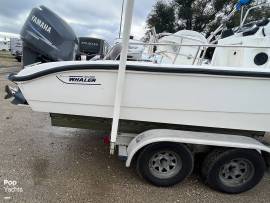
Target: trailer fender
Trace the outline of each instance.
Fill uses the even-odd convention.
[[[200,132],[184,131],[177,130],[159,129],[149,130],[142,133],[136,136],[129,144],[127,150],[127,154],[128,156],[126,162],[126,167],[129,167],[135,154],[141,149],[146,146],[150,144],[161,142],[170,142],[190,144],[206,145],[210,146],[229,147],[236,148],[253,149],[270,153],[270,147],[263,144],[257,140],[253,138],[244,136],[223,134],[211,133]]]

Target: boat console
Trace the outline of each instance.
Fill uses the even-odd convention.
[[[269,21],[269,19],[267,18],[262,18],[262,19],[257,21],[251,22],[246,24],[241,27],[237,27],[235,30],[235,33],[240,34],[243,36],[248,36],[256,34],[259,29],[260,31],[260,27],[261,28],[265,29],[265,27],[268,27]],[[264,36],[266,36],[265,33]]]
[[[224,37],[223,37],[221,33],[221,39],[219,39],[217,43],[220,47],[216,47],[212,60],[212,65],[215,66],[241,67],[258,68],[268,68],[270,64],[269,62],[270,48],[269,50],[270,40],[270,26],[269,19],[265,18],[264,19],[244,25],[241,27],[236,29],[236,31],[230,34]],[[233,46],[231,47],[222,47],[224,46]]]

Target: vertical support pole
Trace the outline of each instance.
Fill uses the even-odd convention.
[[[177,52],[173,61],[173,64],[175,64],[176,60],[178,57],[180,53],[183,40],[183,37],[181,37],[180,45],[179,46]]]
[[[206,54],[206,52],[208,48],[209,47],[203,47],[203,54],[200,61],[200,65],[202,65],[204,59]]]
[[[193,66],[195,63],[201,48],[201,46],[199,45],[195,56],[193,61],[192,64]]]
[[[240,21],[240,26],[242,24],[244,11],[244,7],[241,7]]]
[[[119,66],[116,89],[114,106],[113,119],[111,133],[111,135],[110,154],[114,153],[115,144],[117,136],[118,131],[118,127],[120,115],[120,109],[122,100],[122,96],[124,88],[125,76],[126,65],[128,49],[129,38],[131,29],[133,10],[134,4],[134,0],[127,0],[125,10],[124,26],[123,31],[122,48],[119,65]]]
[[[124,0],[122,0],[121,14],[121,16],[119,28],[119,40],[121,38],[122,26],[123,13],[124,7]]]

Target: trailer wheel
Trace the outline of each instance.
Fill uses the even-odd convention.
[[[244,149],[219,149],[211,152],[205,159],[202,166],[202,171],[201,175],[206,184],[207,184],[214,189],[223,192],[233,194],[244,192],[252,188],[258,184],[262,178],[264,174],[265,170],[265,163],[260,153],[254,150]]]
[[[169,143],[159,143],[155,144],[152,144],[146,147],[140,154],[137,160],[137,170],[140,175],[141,176],[148,181],[157,186],[170,186],[179,183],[189,175],[190,175],[193,169],[193,156],[189,149],[185,145],[181,144]]]

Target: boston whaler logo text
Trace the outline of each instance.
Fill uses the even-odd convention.
[[[31,21],[35,23],[37,25],[44,30],[49,33],[51,33],[51,27],[35,16],[33,15],[31,19]]]
[[[69,76],[69,82],[78,82],[87,83],[96,82],[96,78],[93,76]]]
[[[100,85],[102,84],[97,84],[96,81],[97,81],[95,76],[65,76],[59,75],[61,76],[57,76],[58,79],[64,83],[69,84],[73,84],[90,85]]]

